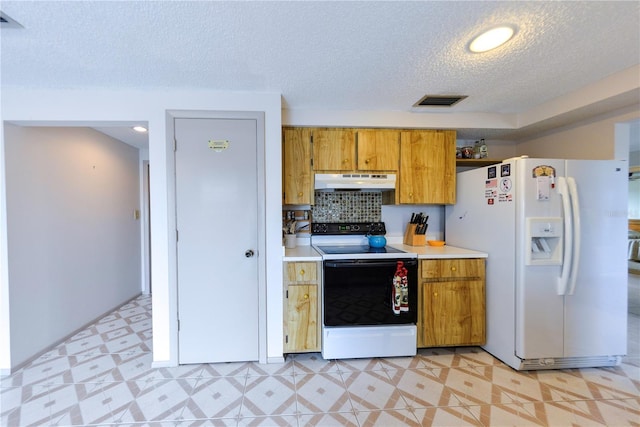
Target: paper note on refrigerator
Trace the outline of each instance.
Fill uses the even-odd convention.
[[[550,192],[551,181],[549,176],[536,176],[537,186],[537,200],[549,200]]]

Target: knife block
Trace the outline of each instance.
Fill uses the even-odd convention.
[[[426,246],[426,234],[415,234],[417,224],[413,224],[409,223],[405,231],[403,243],[407,245],[414,246]]]

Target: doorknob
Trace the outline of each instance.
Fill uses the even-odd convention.
[[[254,251],[250,249],[249,249],[245,251],[245,257],[249,258],[254,256]]]

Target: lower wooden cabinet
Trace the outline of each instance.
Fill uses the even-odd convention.
[[[436,260],[421,260],[419,273],[418,330],[418,347],[482,345],[486,340],[485,317],[485,259],[438,259]]]
[[[321,269],[318,262],[284,262],[284,290],[285,294],[284,307],[284,353],[309,352],[316,352],[321,350],[320,310],[320,274]]]

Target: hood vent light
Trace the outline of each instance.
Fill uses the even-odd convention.
[[[394,190],[396,185],[396,174],[356,174],[315,174],[314,190],[330,191],[339,190],[351,190],[370,191],[375,190],[379,191]]]
[[[426,95],[418,101],[413,107],[450,107],[456,104],[463,99],[467,98],[467,96],[457,95],[444,96],[440,95]]]

